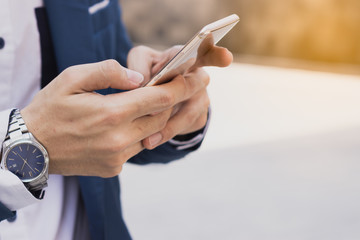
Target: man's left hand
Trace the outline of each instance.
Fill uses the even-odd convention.
[[[226,48],[218,47],[213,45],[202,54],[200,59],[198,59],[196,67],[191,69],[191,71],[183,75],[179,75],[175,78],[182,78],[185,84],[190,86],[196,81],[201,81],[203,88],[197,92],[191,95],[184,101],[173,108],[173,115],[169,120],[166,125],[161,131],[146,138],[142,141],[145,148],[152,149],[164,143],[178,135],[183,135],[194,132],[201,129],[206,125],[210,101],[207,93],[206,88],[210,80],[209,75],[204,71],[203,66],[217,66],[224,67],[229,65],[232,61],[232,55]],[[143,46],[134,47],[129,53],[128,58],[128,68],[134,70],[143,74],[146,81],[151,79],[162,67],[166,63],[181,49],[181,46],[175,46],[162,52]]]

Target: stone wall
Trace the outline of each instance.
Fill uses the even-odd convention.
[[[119,0],[123,6],[124,19],[135,42],[159,45],[183,44],[205,24],[212,21],[233,13],[237,13],[241,19],[240,23],[220,44],[227,46],[235,53],[253,55],[279,57],[331,62],[337,62],[355,64],[360,64],[360,0],[354,0],[183,0],[179,1],[173,0]]]

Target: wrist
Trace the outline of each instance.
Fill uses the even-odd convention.
[[[48,166],[49,158],[46,150],[32,135],[28,130],[22,117],[19,110],[17,108],[11,112],[10,117],[8,131],[2,146],[2,157],[1,166],[2,168],[11,172],[19,178],[33,195],[39,198],[42,198],[42,189],[47,186],[48,172]]]

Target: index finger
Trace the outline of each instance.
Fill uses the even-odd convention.
[[[193,77],[186,77],[179,75],[169,82],[164,84],[144,88],[140,88],[129,91],[105,96],[111,103],[115,107],[120,111],[125,109],[132,117],[133,119],[156,112],[162,112],[187,99],[195,93],[204,88],[208,83],[208,78],[205,72],[200,71],[198,74],[199,78],[198,80]]]

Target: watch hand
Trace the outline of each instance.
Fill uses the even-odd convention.
[[[21,170],[19,171],[23,171],[24,165],[25,167],[25,160],[24,163],[22,166]]]
[[[20,157],[24,162],[24,163],[21,170],[22,171],[25,164],[27,164],[31,170],[35,173],[36,173],[32,168],[27,162],[27,159],[22,158],[20,154],[18,152],[18,154]]]
[[[36,173],[31,166],[27,163],[27,159],[26,158],[25,162],[31,170],[35,173]]]
[[[17,156],[18,155],[24,162],[24,164],[22,166],[21,170],[22,172],[25,165],[26,161],[23,159],[19,153],[15,152]]]

